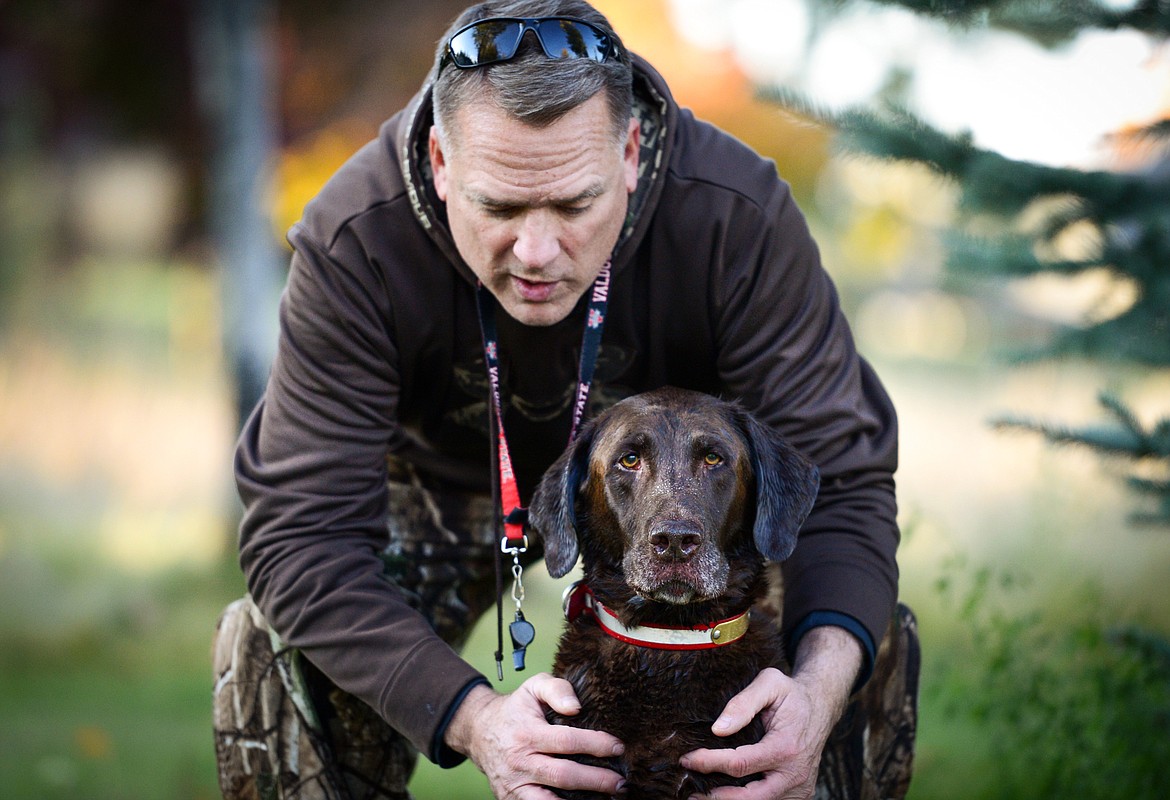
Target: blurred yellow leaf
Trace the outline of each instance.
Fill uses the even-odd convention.
[[[914,237],[912,231],[899,213],[885,204],[860,210],[846,231],[841,241],[842,251],[852,263],[869,267],[882,273],[893,273],[906,258]]]
[[[279,154],[274,176],[270,205],[275,234],[282,242],[289,228],[300,219],[305,205],[316,195],[331,176],[357,150],[376,135],[376,130],[363,120],[343,118],[313,135],[306,141],[288,147]]]
[[[94,760],[105,760],[112,756],[113,744],[110,736],[107,731],[100,727],[94,726],[82,726],[75,729],[74,734],[75,743],[84,758]]]

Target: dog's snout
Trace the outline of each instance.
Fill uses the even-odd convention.
[[[650,542],[654,555],[660,559],[676,561],[684,561],[690,558],[699,548],[702,542],[701,533],[691,526],[683,524],[668,523],[655,527],[650,536]]]

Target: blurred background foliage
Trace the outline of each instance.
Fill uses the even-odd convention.
[[[235,499],[230,465],[239,416],[250,403],[234,331],[242,318],[259,321],[243,338],[267,338],[286,251],[282,235],[321,183],[413,94],[429,66],[436,40],[464,2],[253,0],[58,0],[8,0],[0,5],[0,721],[0,796],[7,798],[209,798],[217,796],[210,727],[209,640],[220,608],[244,590],[234,555]],[[914,70],[897,59],[878,75],[868,57],[881,47],[956,55],[996,24],[1068,50],[1096,12],[1149,20],[1148,62],[1161,97],[1100,142],[1081,162],[1048,165],[1097,171],[1110,180],[1159,172],[1170,70],[1155,44],[1166,16],[1156,3],[1032,3],[1030,18],[1006,0],[955,0],[907,4],[942,19],[938,42],[902,46],[905,17],[864,16],[866,3],[735,0],[599,1],[629,45],[661,68],[680,101],[774,159],[807,211],[864,353],[877,365],[900,411],[903,595],[920,617],[925,656],[918,765],[912,798],[1164,797],[1170,752],[1168,532],[1132,524],[1134,500],[1117,477],[1166,481],[1158,459],[1105,460],[992,428],[990,421],[1056,420],[1075,431],[1093,427],[1103,389],[1113,421],[1154,437],[1170,396],[1167,363],[1069,353],[1011,363],[1002,354],[1037,349],[1154,299],[1146,286],[1166,285],[1162,248],[1144,284],[1124,277],[1111,261],[1057,275],[1006,276],[1003,253],[955,235],[1020,230],[964,201],[964,180],[911,153],[843,148],[846,110],[883,125],[882,108],[908,112],[896,127],[912,146],[991,149],[961,130],[936,130],[911,107]],[[841,30],[847,53],[833,56],[845,81],[874,86],[864,102],[830,108],[810,65]],[[528,658],[537,669],[552,661],[560,586],[535,570],[528,583],[539,634]],[[424,763],[414,784],[418,798],[486,797],[485,783],[467,766],[445,774]],[[228,161],[242,115],[227,113],[244,81],[256,92],[251,160]],[[1004,161],[985,186],[1019,189],[1026,168]],[[1075,106],[1092,87],[1048,84],[1043,99]],[[468,658],[490,672],[491,632],[481,629],[468,647]],[[987,269],[976,279],[948,266],[957,251],[983,256]],[[247,212],[246,241],[224,234],[225,207]],[[1100,238],[1061,237],[1075,260]],[[759,69],[760,57],[788,57],[785,75]],[[258,284],[238,283],[244,258],[256,258]],[[1015,253],[1051,259],[1052,250],[1013,241]],[[1144,209],[1165,230],[1165,194]],[[1144,342],[1164,354],[1170,338],[1151,328]],[[1040,225],[1055,205],[1036,206],[1023,222]],[[807,104],[776,105],[776,87]],[[252,180],[241,191],[226,178]]]

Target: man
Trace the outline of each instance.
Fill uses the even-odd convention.
[[[895,417],[881,384],[858,354],[805,223],[773,165],[676,105],[660,76],[623,46],[602,15],[580,0],[499,0],[470,8],[442,39],[428,85],[328,183],[289,234],[295,251],[281,311],[281,340],[266,396],[244,429],[237,455],[237,481],[248,511],[241,526],[241,559],[251,596],[226,611],[217,640],[216,728],[222,787],[229,798],[267,790],[300,797],[404,796],[416,749],[445,767],[471,757],[499,797],[546,798],[550,787],[617,793],[622,776],[557,756],[619,753],[623,744],[605,732],[548,725],[544,706],[571,716],[580,707],[568,682],[537,674],[511,694],[500,694],[455,651],[475,618],[494,601],[499,539],[495,529],[486,358],[499,358],[502,423],[523,504],[568,439],[578,398],[588,393],[588,414],[636,392],[671,384],[737,399],[819,464],[822,492],[784,571],[783,627],[794,658],[791,677],[770,669],[730,703],[712,730],[727,735],[762,713],[768,734],[754,747],[688,753],[688,769],[765,777],[717,798],[811,798],[817,783],[832,797],[860,797],[861,756],[908,769],[913,733],[913,651],[879,657],[879,644],[915,643],[910,619],[886,638],[896,602]],[[821,764],[823,750],[853,691],[861,688],[901,707],[906,724],[882,740],[897,752],[873,755],[876,730],[847,718]],[[595,358],[583,357],[582,334],[595,281],[608,291],[603,336]],[[880,791],[906,790],[888,774]],[[578,360],[596,379],[578,380]]]

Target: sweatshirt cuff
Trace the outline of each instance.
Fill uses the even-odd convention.
[[[465,761],[467,757],[448,746],[445,740],[445,733],[456,712],[464,700],[473,688],[480,685],[491,686],[484,676],[477,676],[467,683],[454,698],[435,731],[432,741],[429,756],[430,760],[438,766],[445,769],[457,766]]]
[[[872,674],[876,655],[876,646],[869,632],[860,622],[850,615],[835,611],[815,611],[808,614],[790,633],[787,648],[790,658],[794,659],[801,640],[805,634],[815,627],[832,626],[841,628],[852,634],[862,646],[863,658],[857,679],[851,691],[855,693],[866,683]]]

